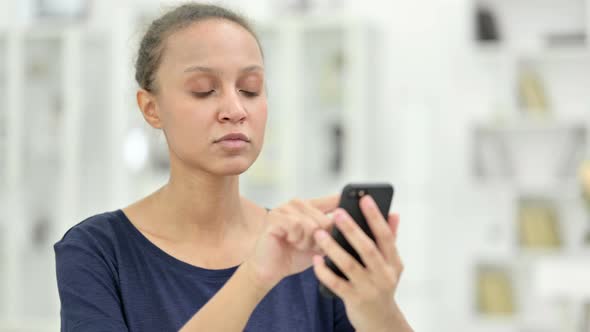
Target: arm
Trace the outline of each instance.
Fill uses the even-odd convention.
[[[61,332],[67,332],[81,331],[90,332],[119,331],[127,331],[120,300],[117,290],[116,281],[112,266],[107,257],[102,254],[100,250],[94,250],[92,241],[84,242],[71,238],[67,238],[54,245],[56,260],[56,268],[58,287],[61,304]]]
[[[334,332],[352,332],[356,331],[349,321],[346,313],[345,306],[341,299],[337,298],[332,299],[334,311]]]
[[[366,332],[385,332],[398,331],[397,327],[402,326],[407,326],[407,330],[402,331],[412,331],[405,319],[402,313],[397,308],[394,312],[389,318],[389,322],[386,328],[382,330],[357,330],[353,327],[348,319],[345,306],[342,300],[338,298],[334,298],[334,332]],[[394,326],[396,329],[393,330]]]

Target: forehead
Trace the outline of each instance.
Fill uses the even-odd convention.
[[[262,66],[262,56],[256,40],[252,34],[240,25],[231,21],[223,19],[208,19],[192,24],[170,35],[165,42],[162,64],[183,71],[187,66],[196,65],[204,65],[221,69],[225,68],[257,65]]]

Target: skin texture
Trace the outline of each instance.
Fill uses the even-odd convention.
[[[338,226],[370,264],[365,269],[350,263],[351,257],[340,251],[330,237],[324,236],[334,225],[337,220],[327,215],[336,211],[339,195],[307,200],[294,199],[268,212],[263,208],[241,196],[239,192],[239,176],[253,164],[262,148],[267,117],[267,101],[264,86],[264,62],[255,38],[238,24],[223,19],[205,19],[175,32],[166,38],[162,60],[157,72],[154,91],[137,90],[137,102],[144,118],[152,127],[163,131],[167,140],[171,167],[170,178],[167,184],[149,196],[123,209],[133,224],[153,243],[169,254],[190,264],[211,269],[218,269],[240,265],[235,273],[219,292],[184,325],[182,331],[242,331],[256,305],[283,278],[313,266],[317,276],[344,300],[350,321],[358,331],[411,331],[393,299],[402,268],[395,246],[395,236],[399,219],[396,215],[390,215],[388,224],[370,208],[364,209],[378,239],[375,245],[339,210]],[[350,283],[336,278],[317,258],[328,254],[350,278]],[[231,133],[240,133],[246,137],[246,141],[219,142],[222,137]]]

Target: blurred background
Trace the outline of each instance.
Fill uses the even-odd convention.
[[[347,182],[384,181],[393,183],[396,190],[392,210],[401,214],[399,245],[406,268],[396,296],[416,331],[451,331],[590,332],[590,175],[588,137],[590,122],[590,0],[252,0],[214,1],[240,11],[253,20],[264,48],[269,96],[269,122],[264,150],[254,166],[241,179],[243,194],[270,208],[293,197],[309,198],[338,192]],[[146,126],[135,104],[134,61],[139,38],[151,19],[180,1],[130,0],[0,0],[0,331],[55,331],[59,329],[59,302],[55,278],[53,245],[71,227],[92,214],[122,208],[164,184],[168,176],[167,150],[161,133]]]

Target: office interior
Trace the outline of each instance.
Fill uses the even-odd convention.
[[[516,332],[590,332],[590,103],[590,0],[248,0],[213,1],[244,13],[254,24],[264,50],[268,92],[269,116],[264,149],[256,162],[241,178],[242,194],[269,208],[293,198],[310,198],[336,193],[349,182],[389,182],[396,188],[391,209],[401,216],[398,246],[406,268],[395,296],[415,331]],[[152,18],[182,1],[132,0],[0,0],[0,331],[58,331],[59,309],[53,245],[71,227],[91,215],[121,208],[165,184],[169,171],[167,148],[162,133],[146,125],[135,103],[134,60],[139,38]]]

